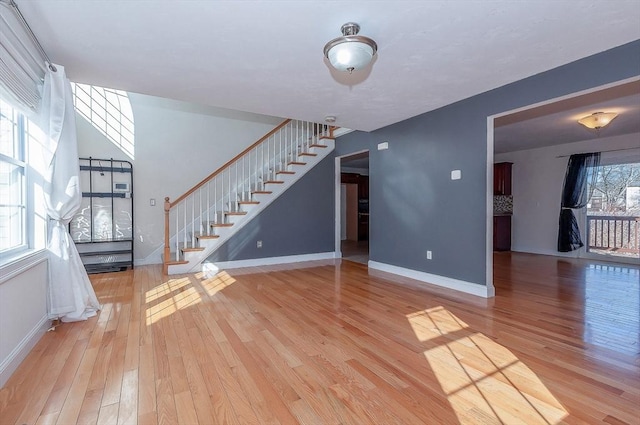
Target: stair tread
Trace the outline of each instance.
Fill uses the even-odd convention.
[[[259,201],[239,201],[238,203],[242,205],[246,204],[249,205],[256,205],[260,203]]]
[[[265,184],[283,184],[284,182],[285,181],[273,180],[268,180],[270,181],[266,181]]]
[[[272,191],[252,191],[252,194],[272,194]]]
[[[209,223],[210,227],[229,227],[233,226],[233,223]]]
[[[224,214],[227,215],[233,215],[237,216],[246,215],[247,213],[248,212],[238,211],[225,211]]]
[[[327,145],[317,144],[312,144],[308,147],[310,147],[327,148],[328,146]]]
[[[334,140],[334,138],[329,136],[322,136],[321,135],[320,140]]]
[[[300,156],[314,156],[314,157],[318,155],[314,153],[304,152],[303,152],[298,155]]]
[[[204,251],[204,248],[202,247],[187,247],[185,248],[180,248],[182,252],[193,252]]]
[[[289,162],[288,165],[305,165],[308,163],[304,162],[296,161],[291,161],[293,162]]]
[[[199,239],[214,239],[219,238],[219,235],[215,235],[211,234],[212,235],[202,234],[195,234],[195,237]]]
[[[278,174],[283,174],[292,175],[296,173],[293,171],[288,171],[282,170],[284,171],[279,171],[275,173]]]

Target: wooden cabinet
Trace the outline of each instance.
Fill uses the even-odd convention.
[[[348,184],[358,184],[359,182],[359,175],[354,173],[341,173],[341,183]]]
[[[494,164],[494,195],[512,195],[512,187],[511,183],[512,179],[512,163],[507,162],[503,162]]]
[[[358,184],[358,196],[359,200],[363,199],[368,200],[369,198],[369,177],[360,175],[359,177]]]
[[[496,251],[511,251],[511,215],[505,214],[499,214],[494,216],[493,227],[493,249]],[[494,164],[494,196],[512,196],[512,163],[506,162]]]
[[[369,193],[369,178],[368,176],[351,173],[341,173],[341,183],[348,185],[357,185],[357,223],[355,226],[357,230],[357,240],[368,240],[369,226],[369,209],[368,205]],[[347,222],[347,232],[349,235],[349,228],[352,226]],[[351,239],[348,235],[348,239]]]
[[[500,215],[498,216],[494,216],[493,221],[493,247],[494,251],[511,251],[511,216],[507,215]]]

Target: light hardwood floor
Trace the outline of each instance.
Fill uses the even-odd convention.
[[[160,266],[139,267],[132,271],[91,276],[103,308],[98,316],[84,323],[64,324],[43,337],[0,393],[0,424],[171,424],[298,424],[538,424],[638,424],[640,415],[639,296],[640,273],[638,267],[607,265],[541,256],[503,253],[495,255],[496,298],[486,300],[420,284],[381,273],[368,273],[365,266],[352,262],[303,264],[291,267],[233,270],[213,276],[162,276]]]

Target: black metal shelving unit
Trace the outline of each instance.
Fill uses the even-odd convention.
[[[134,230],[133,213],[133,165],[129,161],[109,159],[90,158],[80,158],[80,183],[82,187],[82,204],[80,210],[69,224],[69,230],[88,273],[96,273],[125,270],[129,267],[133,268],[134,248],[133,234]]]

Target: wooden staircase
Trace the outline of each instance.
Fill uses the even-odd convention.
[[[334,128],[326,125],[292,120],[287,120],[174,201],[165,198],[165,243],[163,254],[164,274],[180,274],[201,271],[203,263],[214,252],[318,163],[333,151],[335,144],[333,134]]]

